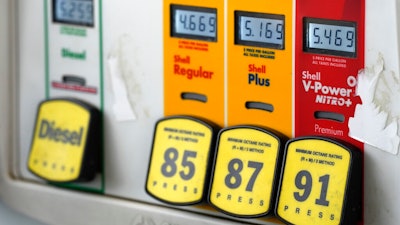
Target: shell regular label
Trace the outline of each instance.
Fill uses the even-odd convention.
[[[72,102],[61,100],[53,100],[41,104],[38,112],[33,141],[28,162],[28,166],[31,171],[41,177],[47,180],[57,182],[65,182],[74,180],[78,178],[80,173],[85,149],[90,118],[90,114],[88,110]]]
[[[213,175],[209,197],[210,203],[224,212],[235,216],[244,217],[252,217],[261,216],[269,213],[272,206],[270,203],[273,196],[273,187],[275,183],[276,167],[279,153],[280,143],[278,139],[274,136],[261,130],[250,128],[235,128],[226,130],[220,133]]]
[[[207,125],[198,121],[186,118],[169,118],[158,122],[156,127],[151,160],[148,175],[146,187],[147,192],[158,199],[173,204],[181,205],[199,203],[203,198],[204,188],[207,174],[210,150],[213,139],[213,130]]]
[[[286,158],[280,190],[278,195],[277,214],[279,217],[292,224],[304,225],[313,224],[340,224],[342,217],[350,167],[351,156],[349,151],[338,145],[324,140],[312,139],[305,139],[291,142],[287,147]]]

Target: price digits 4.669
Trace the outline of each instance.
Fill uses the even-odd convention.
[[[180,24],[178,26],[178,30],[181,30],[181,33],[203,34],[207,36],[214,36],[216,32],[216,15],[212,13],[194,12],[181,10],[177,10],[176,17],[176,24]]]

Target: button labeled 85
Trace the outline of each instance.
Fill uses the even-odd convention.
[[[156,125],[150,162],[146,185],[146,191],[152,196],[166,203],[177,205],[188,205],[198,203],[203,200],[205,191],[204,188],[209,176],[209,160],[210,152],[214,143],[214,127],[200,120],[189,117],[178,116],[174,117],[168,117],[159,121]]]

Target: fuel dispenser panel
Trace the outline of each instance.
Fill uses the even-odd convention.
[[[164,43],[164,114],[168,116],[181,114],[195,116],[209,120],[221,126],[224,124],[224,82],[225,78],[224,57],[225,52],[224,49],[224,0],[210,1],[166,0],[164,2]]]
[[[269,1],[245,1],[234,0],[228,1],[227,8],[228,12],[227,65],[227,125],[249,124],[270,127],[289,137],[292,136],[292,67],[292,0],[279,2]]]
[[[101,108],[103,95],[101,87],[103,81],[102,60],[102,45],[101,0],[48,0],[44,1],[45,7],[45,29],[46,79],[46,97],[70,96],[79,98],[87,101]]]
[[[397,27],[399,3],[395,0],[328,1],[323,3],[312,0],[282,1],[278,3],[271,1],[205,0],[160,0],[149,2],[134,0],[47,0],[25,1],[0,0],[7,3],[10,25],[7,29],[0,25],[0,33],[12,43],[8,46],[0,38],[0,47],[6,46],[9,56],[0,51],[0,68],[8,68],[6,76],[0,76],[0,105],[6,116],[0,127],[0,198],[22,212],[52,224],[63,222],[70,224],[149,224],[153,225],[206,224],[216,225],[235,224],[315,224],[396,224],[400,219],[398,208],[400,184],[394,172],[399,168],[399,156],[387,153],[349,137],[349,118],[355,117],[356,106],[369,107],[358,96],[360,71],[394,70],[393,77],[399,76],[396,54],[392,51],[398,46]],[[101,160],[91,161],[88,141],[93,138]],[[368,51],[380,52],[386,64],[372,60]],[[381,81],[374,92],[383,101],[385,95]],[[384,36],[377,39],[377,31],[385,30],[391,42],[386,45]],[[85,124],[99,132],[94,137],[88,133]],[[95,173],[86,166],[97,162]],[[395,113],[389,113],[391,122],[397,123]],[[8,12],[0,6],[0,18]],[[391,91],[396,93],[396,82],[392,82]],[[381,49],[382,44],[391,50]]]
[[[364,67],[364,28],[365,6],[364,0],[354,1],[331,1],[321,5],[318,1],[298,0],[296,7],[296,23],[295,74],[295,135],[321,135],[335,137],[349,142],[362,148],[361,143],[349,137],[348,120],[354,115],[355,107],[360,100],[355,94],[358,71]]]

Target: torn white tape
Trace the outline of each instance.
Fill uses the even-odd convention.
[[[362,104],[356,106],[354,117],[349,119],[349,136],[360,141],[368,144],[390,153],[397,155],[399,151],[400,143],[399,124],[400,126],[400,84],[398,79],[393,72],[384,70],[384,59],[380,54],[375,64],[371,67],[368,67],[358,73],[357,95],[362,99]]]
[[[123,121],[136,120],[136,117],[130,105],[127,92],[121,73],[119,65],[119,59],[115,56],[110,56],[108,59],[108,63],[111,79],[112,90],[114,95],[114,100],[113,111],[117,121]]]

